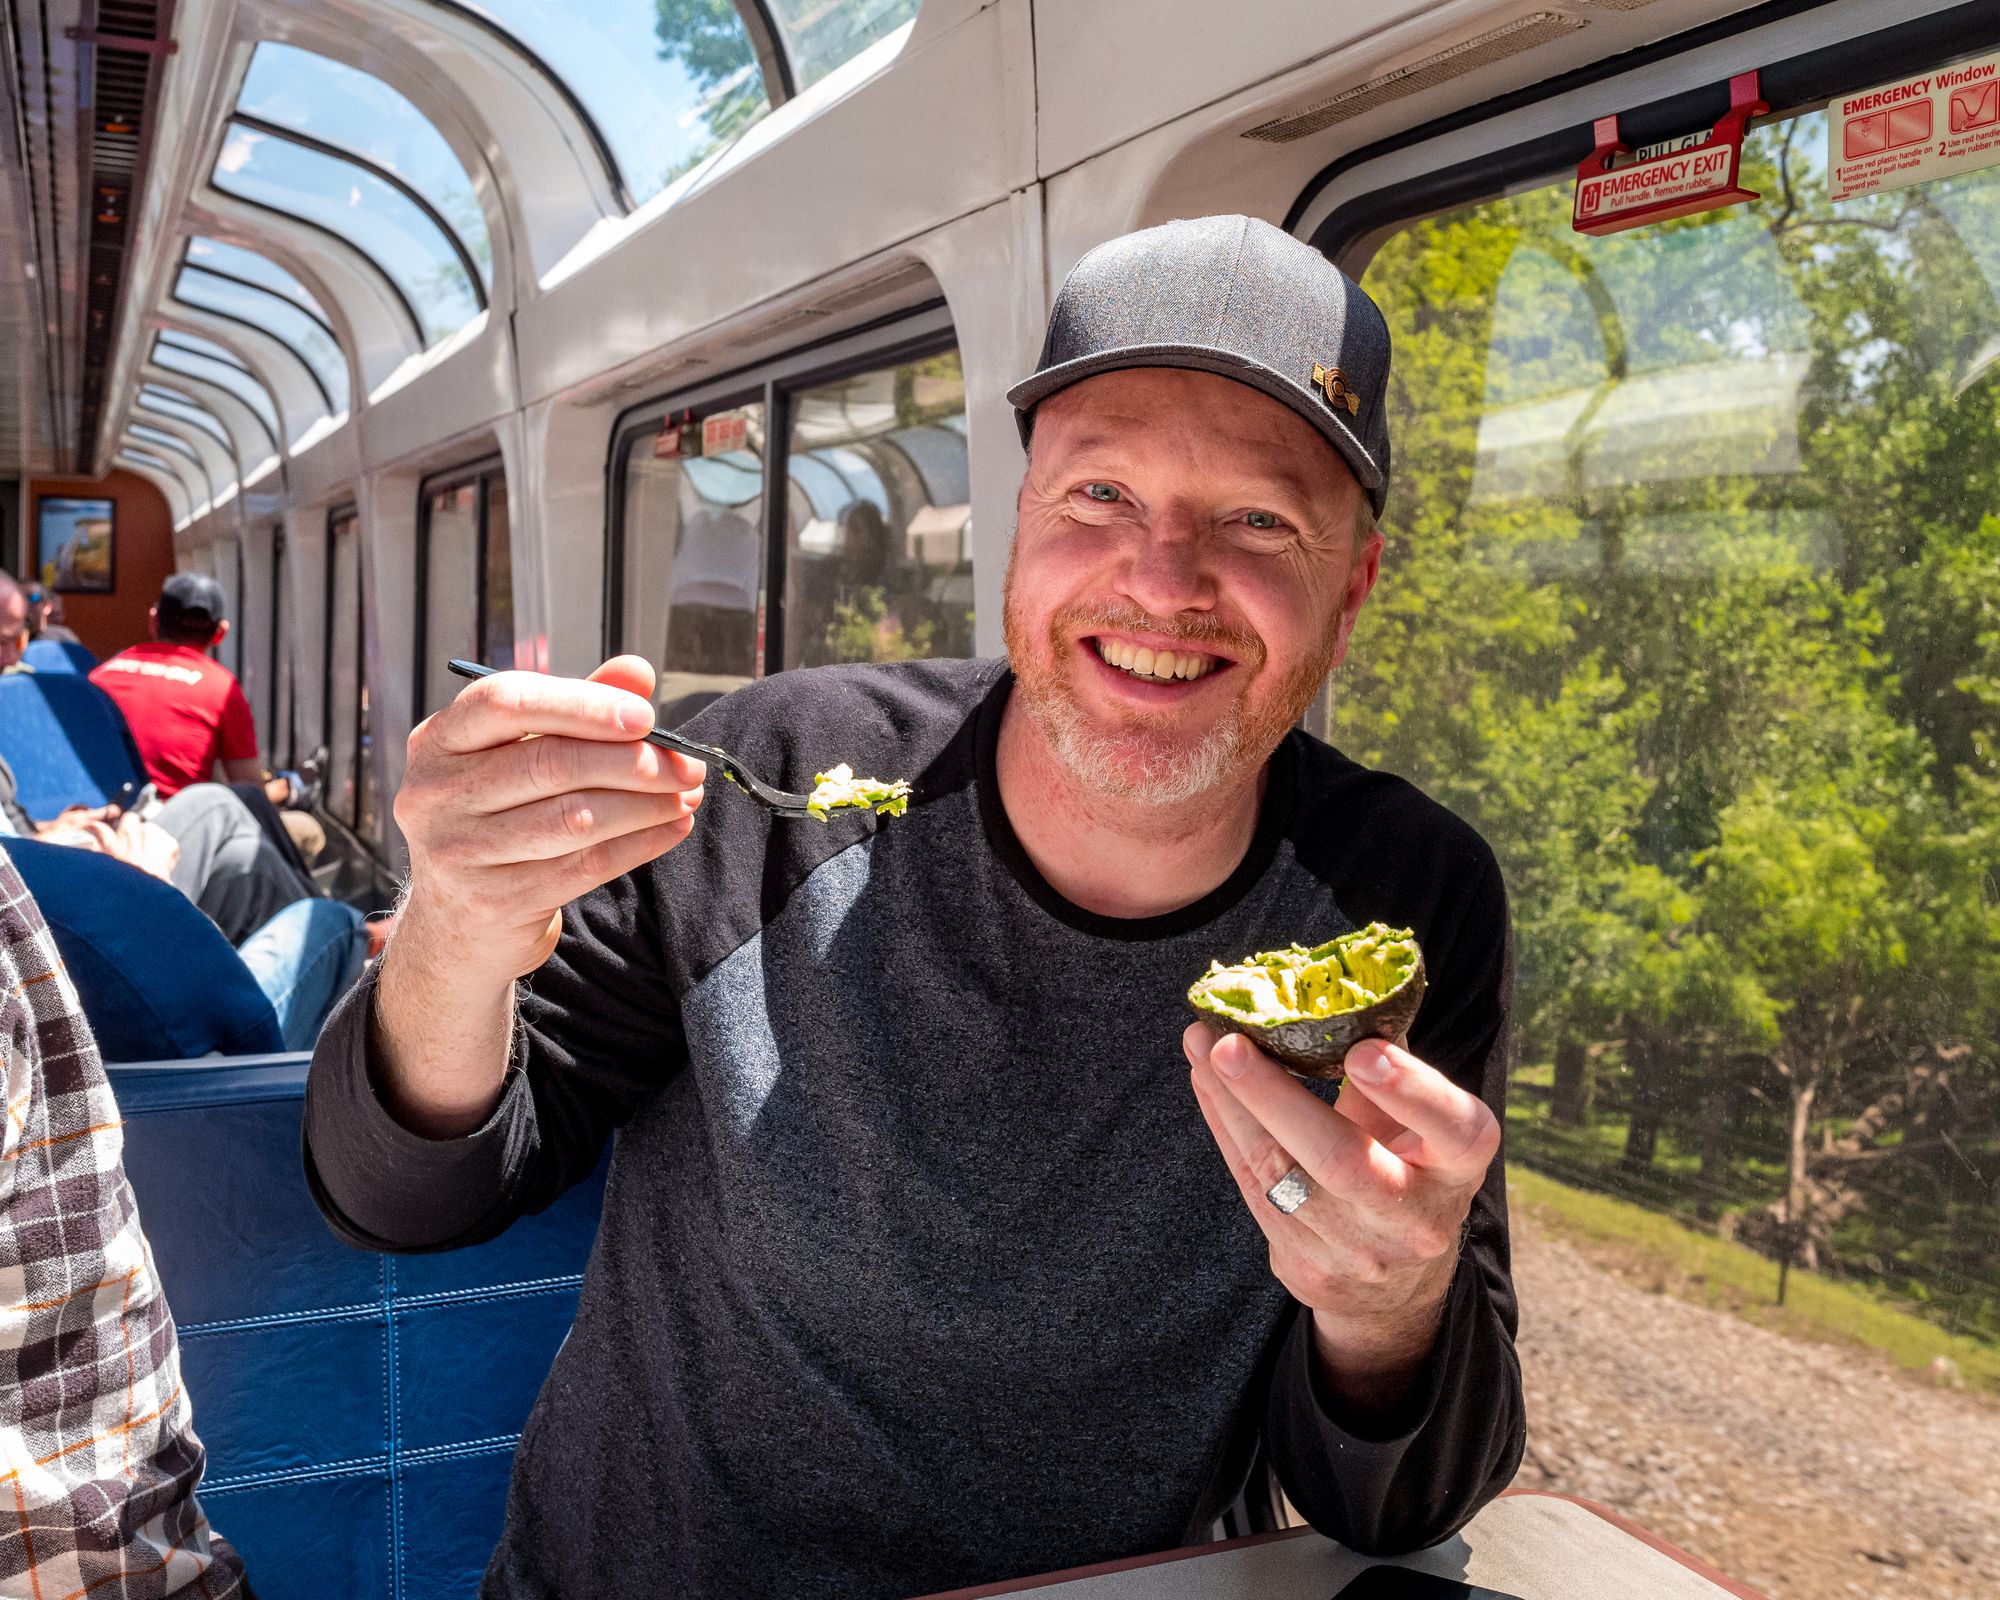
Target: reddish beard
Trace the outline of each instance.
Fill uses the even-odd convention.
[[[1014,570],[1010,562],[1005,595],[1004,634],[1021,702],[1062,762],[1089,789],[1154,804],[1174,804],[1246,775],[1262,764],[1311,701],[1331,666],[1337,641],[1331,631],[1312,655],[1284,672],[1270,695],[1254,701],[1250,692],[1269,656],[1262,639],[1202,612],[1158,618],[1126,601],[1071,602],[1057,609],[1039,639],[1018,613]],[[1128,711],[1113,721],[1085,710],[1076,679],[1075,641],[1104,632],[1147,633],[1230,659],[1242,682],[1230,707],[1204,730],[1182,729],[1180,710]]]

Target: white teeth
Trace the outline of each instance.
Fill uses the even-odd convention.
[[[1125,641],[1114,639],[1098,639],[1095,646],[1101,659],[1132,674],[1160,681],[1196,680],[1210,673],[1217,664],[1216,658],[1191,652],[1177,653],[1171,650],[1155,651],[1146,647],[1135,647]]]

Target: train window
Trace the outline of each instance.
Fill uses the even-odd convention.
[[[799,392],[793,399],[788,474],[785,666],[970,655],[974,644],[969,480],[964,383],[956,350],[867,372]]]
[[[369,162],[408,183],[432,214],[432,219],[457,240],[483,284],[491,286],[491,250],[485,220],[464,167],[440,133],[408,99],[380,79],[320,55],[274,41],[259,43],[238,98],[237,114],[308,135]]]
[[[677,721],[692,697],[719,694],[749,681],[757,671],[759,598],[763,581],[763,458],[766,440],[765,407],[753,403],[711,414],[742,419],[746,440],[738,450],[692,460],[656,453],[652,434],[627,446],[623,484],[622,647],[647,656],[659,671],[658,700],[665,716]]]
[[[293,721],[294,682],[286,617],[290,608],[287,593],[286,538],[281,526],[273,532],[270,625],[271,668],[267,728],[267,742],[274,765],[290,766],[297,759]]]
[[[321,317],[271,290],[200,265],[191,260],[184,264],[175,281],[173,295],[179,303],[256,328],[280,342],[311,374],[332,412],[346,411],[349,398],[347,365],[332,330]]]
[[[361,560],[358,512],[351,506],[331,513],[327,527],[327,621],[324,682],[325,738],[328,750],[326,807],[364,839],[373,839],[376,807],[370,772],[371,734],[365,664],[365,624],[361,585]]]
[[[735,6],[711,0],[488,0],[480,9],[580,104],[617,166],[631,203],[640,205],[733,140],[767,113],[770,103],[755,49]]]
[[[330,328],[329,319],[316,297],[291,273],[263,254],[210,237],[196,236],[190,239],[185,255],[186,264],[266,290],[286,300],[306,312],[324,328]]]
[[[1396,354],[1391,400],[1398,458],[1383,579],[1330,696],[1330,737],[1358,759],[1404,773],[1480,827],[1505,865],[1518,933],[1517,1049],[1507,1134],[1519,1205],[1556,1207],[1641,1238],[1685,1235],[1612,1220],[1643,1206],[1734,1242],[1662,1246],[1711,1299],[1812,1337],[1869,1342],[1942,1382],[2000,1380],[2000,1239],[1990,1182],[2000,1163],[1991,1039],[2000,1001],[1991,865],[2000,823],[2000,633],[1990,620],[2000,572],[2000,169],[1831,204],[1824,112],[1760,123],[1743,157],[1752,203],[1595,239],[1573,232],[1567,177],[1413,221],[1384,240],[1362,279],[1387,314]],[[1613,1499],[1671,1537],[1702,1545],[1716,1519],[1628,1478],[1555,1484]],[[1709,1546],[1755,1582],[1763,1553]],[[1699,1487],[1722,1502],[1736,1491],[1706,1461]],[[1896,1390],[1856,1427],[1894,1426]]]
[[[185,395],[149,382],[140,384],[135,408],[197,428],[235,454],[234,442],[224,425],[209,411]]]
[[[274,444],[281,427],[274,399],[261,380],[237,357],[223,347],[198,336],[176,329],[161,332],[155,342],[151,359],[160,368],[212,384],[237,398],[257,416]]]
[[[861,51],[915,18],[921,0],[850,0],[847,4],[828,5],[819,0],[773,0],[771,11],[782,38],[798,89],[817,81]]]
[[[452,657],[470,658],[504,670],[514,662],[508,503],[505,479],[497,463],[493,467],[455,475],[450,481],[424,485],[420,510],[419,553],[422,575],[417,650],[417,680],[423,687],[419,717],[449,702],[458,684],[444,666]]]
[[[437,343],[471,320],[484,306],[484,287],[466,265],[462,244],[392,177],[272,125],[234,119],[210,180],[221,192],[292,215],[339,235],[367,257],[388,279],[418,322],[425,345]]]

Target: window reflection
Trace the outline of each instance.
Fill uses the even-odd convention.
[[[758,616],[762,577],[762,459],[766,441],[764,407],[752,404],[712,415],[743,423],[742,447],[712,456],[686,458],[658,452],[673,448],[674,428],[638,441],[628,450],[624,478],[622,647],[652,660],[660,677],[657,695],[663,723],[674,725],[720,694],[749,681],[757,672]]]
[[[801,392],[796,398],[788,470],[785,666],[969,655],[974,647],[969,482],[963,380],[958,353],[954,351]]]

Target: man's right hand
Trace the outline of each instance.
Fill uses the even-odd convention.
[[[563,905],[679,845],[690,833],[706,772],[701,762],[643,741],[652,724],[653,669],[642,658],[621,655],[581,680],[509,671],[476,681],[412,732],[405,778],[393,808],[411,853],[408,895],[382,960],[377,1005],[378,1080],[399,1119],[418,1132],[443,1137],[475,1128],[496,1101],[505,1067],[513,981],[546,961],[560,934]]]

